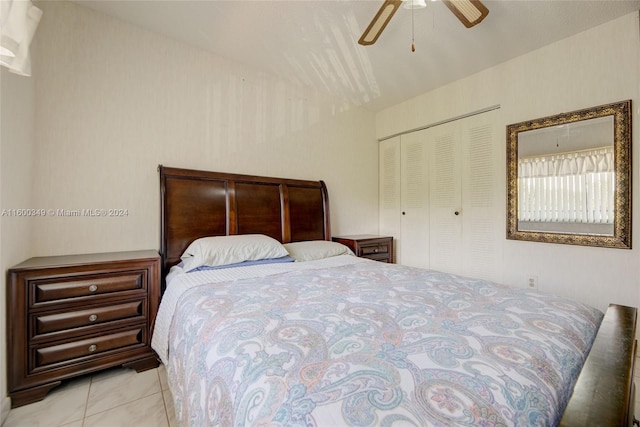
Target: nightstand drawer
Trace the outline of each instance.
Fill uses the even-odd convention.
[[[367,258],[373,260],[382,262],[393,263],[394,258],[393,253],[393,237],[389,236],[367,235],[353,235],[349,236],[335,236],[331,239],[347,246],[359,257]]]
[[[52,280],[42,280],[31,282],[31,305],[35,306],[42,303],[73,298],[94,296],[117,292],[142,289],[145,282],[145,271],[136,271],[123,274],[106,274],[91,276],[70,277]]]
[[[360,256],[368,256],[381,254],[388,255],[390,251],[388,244],[375,244],[373,245],[362,245],[359,247],[361,252],[356,255]]]
[[[34,337],[45,334],[99,324],[112,321],[127,319],[132,319],[138,317],[141,321],[145,315],[145,300],[134,301],[83,310],[72,311],[52,314],[42,314],[34,315]]]
[[[33,368],[35,369],[62,362],[71,363],[78,359],[89,356],[93,356],[105,352],[143,344],[145,339],[144,329],[139,326],[130,330],[117,332],[98,336],[67,343],[37,348],[34,349],[35,355],[33,359],[35,363]]]

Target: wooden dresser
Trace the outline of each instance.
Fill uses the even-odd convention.
[[[151,334],[160,299],[160,259],[156,250],[32,258],[8,270],[7,309],[8,391],[14,408],[43,399],[51,388],[60,385],[62,380],[119,365],[141,371],[158,366],[158,360],[150,346]]]
[[[357,256],[372,259],[378,261],[390,263],[394,263],[393,244],[393,237],[373,235],[366,234],[364,235],[338,236],[333,237],[332,240],[348,246]]]

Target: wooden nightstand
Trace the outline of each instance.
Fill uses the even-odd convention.
[[[42,400],[51,389],[61,384],[62,380],[119,365],[141,371],[158,366],[158,360],[150,345],[152,329],[160,300],[160,259],[156,250],[32,258],[8,270],[7,309],[8,375],[8,391],[14,407]]]
[[[359,257],[367,258],[378,261],[390,263],[394,263],[393,246],[393,237],[373,235],[353,235],[349,236],[336,236],[332,238],[333,241],[341,243],[347,246]]]

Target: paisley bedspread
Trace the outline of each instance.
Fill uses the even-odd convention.
[[[389,426],[393,425],[438,426],[555,426],[559,421],[603,316],[598,310],[564,298],[436,272],[369,261],[329,268],[298,270],[261,277],[193,287],[181,295],[171,322],[167,370],[178,422],[184,426],[243,426],[266,425],[299,426]]]

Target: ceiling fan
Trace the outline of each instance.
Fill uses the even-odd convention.
[[[479,23],[488,15],[489,11],[485,5],[478,0],[441,0],[468,29]],[[392,17],[403,2],[403,0],[385,0],[381,7],[357,43],[365,46],[374,44]]]

